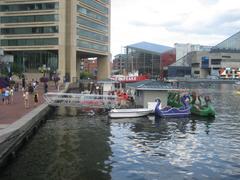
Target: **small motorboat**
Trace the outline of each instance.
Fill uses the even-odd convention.
[[[161,103],[161,100],[159,99],[157,99],[157,104],[155,108],[155,116],[160,117],[174,117],[178,118],[187,117],[192,113],[190,111],[191,107],[188,102],[186,102],[188,98],[189,101],[189,97],[185,95],[181,98],[181,101],[183,105],[182,107],[178,108],[174,107],[170,107],[168,106],[161,109],[159,107]]]
[[[133,109],[113,109],[108,112],[108,116],[111,118],[128,118],[141,117],[146,116],[153,112],[153,110],[152,109],[144,108],[137,108]]]

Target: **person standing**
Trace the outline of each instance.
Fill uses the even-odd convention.
[[[38,104],[39,100],[38,96],[38,92],[36,90],[34,93],[34,107]]]
[[[47,82],[44,82],[44,93],[47,93],[48,91],[48,86]]]
[[[22,87],[25,91],[26,82],[25,81],[25,76],[23,74],[22,81]]]
[[[10,100],[13,105],[14,99],[14,88],[13,85],[10,89]]]
[[[29,108],[29,92],[25,90],[23,94],[24,104],[24,105],[26,109]]]

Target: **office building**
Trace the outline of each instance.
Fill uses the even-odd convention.
[[[1,23],[0,28],[1,32],[0,37],[0,48],[3,48],[5,54],[10,54],[14,56],[14,62],[18,67],[22,69],[24,73],[32,75],[39,73],[38,69],[44,65],[52,72],[58,72],[63,79],[64,75],[70,81],[79,76],[80,72],[80,64],[82,59],[91,58],[97,58],[98,70],[98,78],[103,79],[109,77],[110,73],[110,10],[111,4],[110,0],[0,0],[0,19]]]

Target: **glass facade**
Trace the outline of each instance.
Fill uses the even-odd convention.
[[[43,10],[48,10],[57,9],[59,8],[59,4],[56,2],[53,3],[38,3],[24,4],[20,4],[4,5],[0,5],[0,12],[19,11],[26,11]]]
[[[105,43],[108,42],[108,36],[103,35],[95,32],[91,32],[83,29],[78,28],[77,31],[77,35],[81,36],[82,37],[86,38],[86,37],[93,40],[100,41]]]
[[[90,10],[86,8],[82,7],[79,5],[77,5],[77,12],[78,12],[91,18],[93,18],[101,21],[105,23],[108,23],[108,17],[101,15],[100,14]]]
[[[109,12],[108,13],[108,8],[102,5],[95,0],[80,0],[79,2],[83,3],[97,10],[98,11],[102,12],[104,14],[108,14]]]
[[[38,72],[38,68],[45,64],[48,68],[49,66],[51,71],[56,71],[58,68],[58,51],[12,51],[6,53],[14,56],[14,62],[18,68],[20,68],[24,71],[22,72],[27,72],[31,73]]]
[[[1,23],[17,23],[34,22],[42,22],[55,21],[59,21],[59,16],[55,14],[50,14],[52,15],[36,15],[20,16],[9,16],[1,17],[0,20]]]
[[[2,35],[19,34],[33,34],[50,33],[58,33],[58,26],[51,26],[47,27],[27,27],[21,28],[23,27],[19,28],[3,28],[1,29],[1,33]]]
[[[220,43],[211,49],[211,52],[240,52],[240,32],[237,33]]]
[[[78,24],[83,25],[94,30],[96,30],[106,32],[108,31],[108,27],[104,25],[96,23],[96,22],[89,20],[79,17],[77,17],[77,22]]]
[[[99,1],[93,0],[78,0],[79,4],[77,5],[76,10],[78,14],[77,19],[77,34],[78,38],[77,43],[77,47],[86,49],[93,50],[105,53],[109,51],[108,42],[109,44],[109,19],[108,15],[109,11],[107,6],[109,2],[109,0],[97,0]]]
[[[50,45],[58,45],[58,38],[43,38],[39,39],[7,39],[1,40],[1,46],[33,46]]]
[[[152,78],[158,78],[160,75],[160,54],[158,54],[151,52],[146,51],[130,47],[127,47],[127,55],[126,68],[128,72],[134,72],[138,71],[139,74],[143,74],[148,75]]]
[[[108,50],[108,46],[106,45],[102,45],[94,43],[81,40],[77,40],[77,46],[82,48],[94,50],[105,52]]]

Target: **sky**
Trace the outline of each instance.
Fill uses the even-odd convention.
[[[111,52],[113,56],[120,53],[123,53],[123,47],[132,44],[144,41],[152,43],[174,47],[174,43],[188,43],[214,46],[234,34],[240,31],[240,0],[111,0]]]

